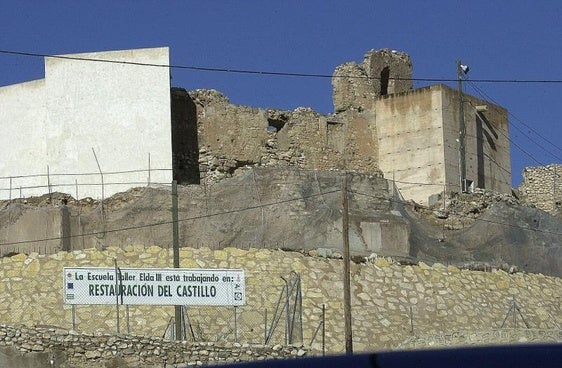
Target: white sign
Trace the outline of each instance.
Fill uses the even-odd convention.
[[[144,268],[90,268],[82,267],[76,268],[64,267],[63,272],[64,291],[63,296],[64,304],[109,304],[142,305],[198,305],[237,306],[245,304],[245,279],[244,270],[238,269],[196,269],[166,268],[162,269]]]

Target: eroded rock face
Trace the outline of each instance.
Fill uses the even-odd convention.
[[[405,92],[413,89],[412,76],[412,64],[409,56],[405,53],[387,49],[368,51],[360,64],[349,62],[339,65],[332,76],[334,109],[336,113],[352,109],[358,111],[373,110],[375,98],[389,94]]]

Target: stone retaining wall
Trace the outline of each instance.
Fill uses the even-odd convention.
[[[89,335],[60,329],[48,328],[16,328],[0,324],[0,345],[11,347],[21,354],[35,355],[35,361],[39,362],[44,361],[44,367],[50,366],[55,367],[88,367],[110,363],[120,367],[134,367],[151,365],[158,366],[169,364],[173,366],[181,363],[191,365],[204,365],[222,362],[233,362],[300,357],[306,354],[305,350],[297,347],[267,346],[233,343],[215,343],[211,342],[193,343],[172,341],[154,337],[114,335]],[[2,360],[6,358],[0,358],[0,366],[6,366]],[[17,360],[12,353],[12,362]]]
[[[399,265],[386,258],[374,258],[365,263],[351,265],[354,350],[359,352],[395,348],[413,335],[411,327],[416,335],[438,334],[452,331],[498,329],[506,321],[504,328],[516,327],[512,316],[506,319],[514,300],[529,327],[537,329],[560,329],[562,279],[539,274],[469,271],[437,264]],[[326,350],[332,354],[344,351],[342,259],[306,256],[299,253],[260,249],[245,250],[230,248],[221,250],[182,248],[180,252],[181,268],[243,268],[246,273],[247,305],[238,308],[238,342],[263,344],[265,308],[269,311],[269,322],[284,284],[282,277],[295,270],[302,277],[303,344],[308,345],[320,323],[322,305],[326,305]],[[0,260],[0,323],[25,326],[48,325],[68,329],[72,328],[72,308],[62,304],[62,267],[113,266],[115,258],[121,267],[167,267],[171,264],[172,251],[156,247],[124,246],[123,248],[111,247],[103,251],[92,249],[48,256],[20,254]],[[233,312],[231,308],[190,308],[191,323],[203,332],[200,336],[208,341],[233,341]],[[130,334],[148,336],[162,336],[173,313],[174,307],[130,306]],[[95,335],[116,333],[116,315],[114,306],[77,306],[76,311],[76,330]],[[270,344],[283,344],[283,321]],[[311,347],[316,353],[322,349],[318,335]],[[121,332],[126,330],[123,308],[121,308]]]
[[[456,331],[448,333],[418,336],[412,337],[399,346],[404,349],[437,348],[463,345],[462,346],[474,345],[474,346],[511,344],[550,343],[556,343],[562,341],[562,330],[545,330],[521,328],[522,329],[499,329],[479,331]]]

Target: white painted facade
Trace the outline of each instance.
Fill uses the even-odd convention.
[[[46,57],[45,62],[45,79],[8,86],[0,87],[0,125],[4,134],[0,136],[2,155],[0,162],[0,199],[34,196],[56,191],[68,193],[80,197],[102,198],[102,180],[94,154],[94,150],[103,174],[103,193],[105,197],[134,187],[152,184],[169,184],[172,180],[171,116],[170,105],[170,70],[165,67]],[[152,48],[129,50],[63,55],[68,57],[159,65],[169,65],[169,48]]]

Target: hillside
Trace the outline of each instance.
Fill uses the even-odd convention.
[[[350,237],[352,252],[357,260],[375,253],[396,258],[406,263],[435,262],[477,269],[498,268],[562,276],[562,221],[534,207],[523,205],[511,196],[481,192],[459,196],[447,201],[445,211],[439,202],[432,209],[398,199],[390,183],[381,177],[349,173]],[[180,246],[220,248],[224,247],[286,249],[338,258],[341,253],[341,172],[268,168],[239,169],[238,174],[209,186],[188,185],[179,187]],[[0,203],[0,240],[3,254],[26,252],[52,253],[61,249],[61,200],[65,199],[69,213],[67,221],[70,234],[68,246],[74,250],[94,247],[123,246],[130,244],[168,248],[172,245],[170,188],[139,188],[115,195],[102,203],[89,199],[77,201],[67,195],[61,194]]]

